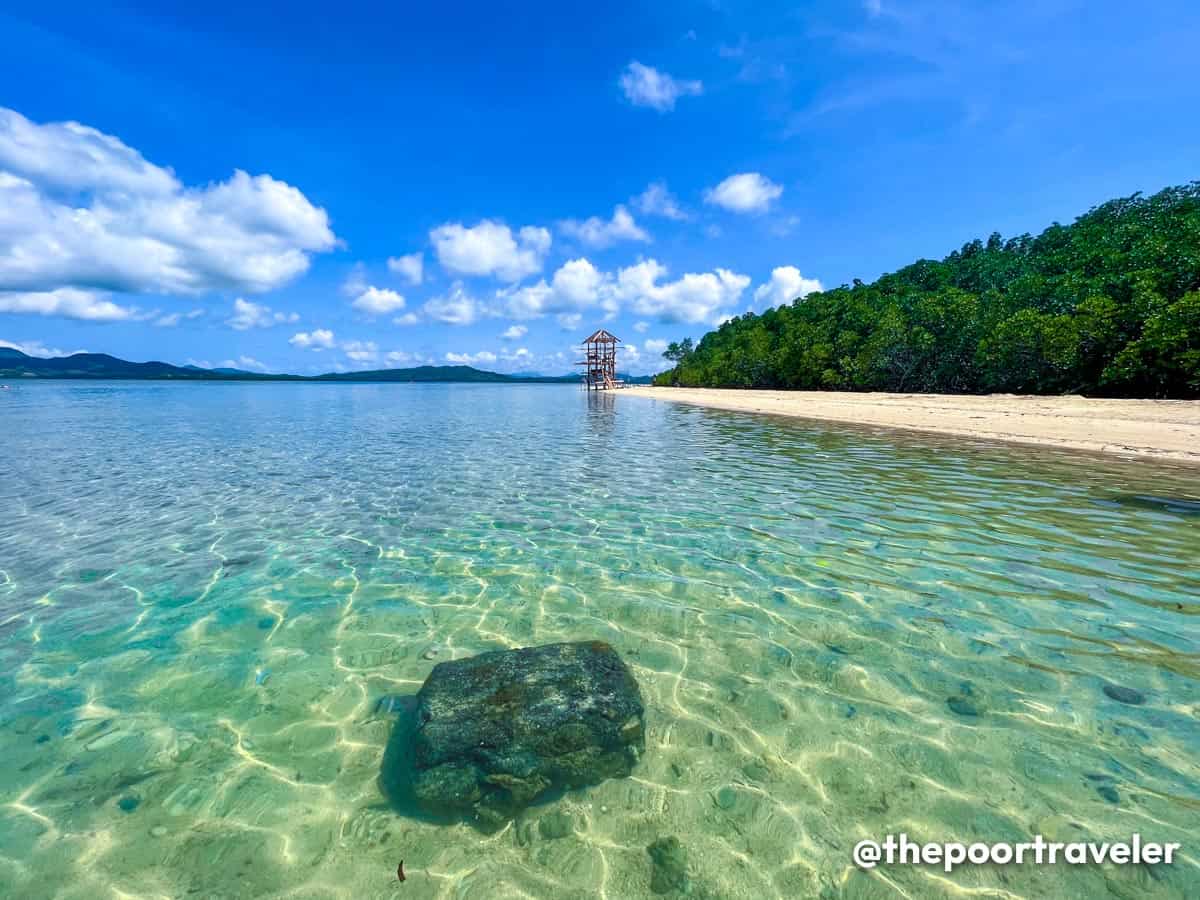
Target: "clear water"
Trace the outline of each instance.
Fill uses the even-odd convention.
[[[24,384],[0,397],[0,887],[3,897],[126,898],[650,897],[650,842],[674,834],[687,850],[693,897],[1200,897],[1200,476],[1191,469],[784,421],[548,386]],[[648,750],[635,776],[568,795],[494,835],[402,817],[383,801],[377,776],[392,722],[378,700],[415,691],[436,661],[512,646],[595,637],[612,642],[632,665],[648,704]],[[854,870],[849,850],[861,838],[903,831],[920,840],[1125,839],[1132,833],[1185,845],[1172,867],[1005,867]],[[570,816],[571,834],[547,838],[537,822],[554,811]],[[1107,683],[1142,691],[1144,705],[1122,704],[1102,692]]]

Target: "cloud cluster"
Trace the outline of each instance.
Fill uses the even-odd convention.
[[[676,197],[669,191],[665,182],[660,181],[649,184],[643,193],[634,198],[633,203],[636,209],[644,215],[661,217],[677,221],[685,221],[688,217],[681,207]]]
[[[663,112],[672,111],[680,97],[691,95],[700,95],[703,91],[703,84],[697,80],[677,80],[670,75],[636,61],[631,61],[620,76],[619,84],[625,96],[633,105],[647,107]]]
[[[109,300],[107,294],[67,287],[44,291],[9,292],[0,289],[0,312],[59,316],[91,321],[107,322],[129,320],[139,315],[136,309],[119,305]],[[0,205],[4,202],[0,191]],[[0,206],[0,218],[4,211]]]
[[[280,324],[296,323],[299,319],[298,313],[274,311],[268,306],[237,298],[234,302],[234,310],[232,316],[225,323],[235,330],[243,331],[258,328],[265,328]]]
[[[466,365],[475,365],[481,363],[492,363],[496,362],[498,358],[497,354],[490,351],[480,351],[474,354],[449,352],[445,353],[445,360],[453,364]]]
[[[351,340],[342,343],[341,348],[348,358],[359,363],[376,362],[379,355],[377,344],[372,341]]]
[[[447,293],[432,298],[423,305],[422,311],[427,318],[450,325],[471,325],[485,313],[482,305],[469,293],[461,282],[455,282]]]
[[[299,190],[268,175],[252,176],[238,169],[225,181],[201,187],[184,186],[171,170],[152,164],[117,138],[75,122],[37,124],[10,109],[0,108],[0,303],[5,310],[109,321],[132,317],[133,311],[110,300],[113,293],[151,293],[193,296],[216,290],[256,293],[280,287],[307,270],[312,254],[332,249],[337,242],[325,211],[311,203]]]
[[[622,241],[650,242],[651,238],[647,232],[637,225],[633,217],[624,205],[617,205],[610,220],[605,220],[594,216],[582,221],[571,219],[561,222],[559,226],[563,233],[580,241],[588,247],[602,249]]]
[[[675,281],[659,282],[668,272],[667,268],[651,259],[620,270],[617,277],[617,292],[637,314],[656,317],[661,321],[698,324],[712,322],[721,310],[736,303],[750,283],[750,278],[722,268],[707,273],[686,273]]]
[[[192,320],[205,315],[205,310],[197,308],[186,312],[179,312],[161,315],[153,320],[153,324],[157,327],[161,327],[168,328],[177,326],[182,320]]]
[[[749,277],[721,268],[705,273],[687,273],[674,280],[665,280],[669,269],[654,259],[643,260],[611,274],[600,271],[585,257],[563,263],[549,282],[542,279],[536,283],[497,293],[506,314],[517,319],[530,319],[556,313],[568,328],[578,324],[578,316],[583,310],[598,309],[610,316],[624,309],[666,322],[704,323],[713,321],[718,312],[737,303],[750,282]]]
[[[523,227],[515,234],[509,226],[497,221],[483,220],[474,226],[468,227],[460,223],[447,223],[432,229],[429,235],[439,262],[446,270],[454,274],[469,276],[494,276],[503,281],[515,282],[541,271],[544,258],[551,246],[551,233],[545,228],[529,226]]]
[[[333,331],[329,329],[316,329],[310,332],[298,332],[288,341],[294,347],[320,352],[326,350],[340,350],[349,361],[359,368],[379,363],[381,359],[391,366],[403,365],[424,364],[432,361],[429,357],[401,350],[381,351],[376,341],[354,339],[338,341]],[[343,371],[348,367],[342,363],[330,363],[334,371]]]
[[[406,304],[405,298],[394,290],[367,286],[351,303],[352,307],[369,315],[384,315],[396,312],[404,308]]]
[[[406,280],[411,285],[420,285],[423,280],[424,256],[422,252],[417,252],[403,256],[387,258],[387,266],[390,271]]]
[[[298,332],[289,339],[289,343],[297,348],[317,350],[330,349],[334,346],[334,333],[327,329],[315,329],[310,332]]]
[[[529,370],[534,366],[538,359],[527,347],[521,347],[514,349],[503,349],[498,352],[482,350],[473,353],[467,352],[446,352],[443,357],[445,361],[456,365],[487,366],[507,371]],[[560,367],[567,364],[567,355],[560,352],[542,357],[542,362],[551,367]]]

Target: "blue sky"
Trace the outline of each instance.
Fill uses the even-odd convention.
[[[938,258],[971,238],[1034,231],[1109,198],[1200,178],[1200,10],[1194,2],[971,3],[870,0],[864,2],[453,5],[252,4],[226,12],[204,8],[17,3],[0,12],[0,342],[43,354],[87,349],[125,357],[300,372],[464,362],[499,371],[566,372],[579,338],[602,324],[626,340],[625,370],[658,371],[664,342],[702,334],[723,317],[896,268],[922,256]]]

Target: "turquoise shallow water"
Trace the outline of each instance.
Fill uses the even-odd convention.
[[[682,842],[695,897],[1200,897],[1200,474],[1142,463],[791,422],[549,386],[55,384],[21,384],[0,401],[0,896],[69,898],[182,897],[651,897],[649,843],[668,834]],[[635,670],[647,702],[648,750],[634,777],[569,794],[494,835],[406,818],[387,806],[377,780],[392,721],[378,700],[415,691],[436,661],[498,648],[593,637],[610,641]],[[854,870],[849,851],[858,840],[902,831],[922,840],[1126,839],[1131,833],[1184,845],[1171,867],[1003,867]],[[1141,691],[1144,704],[1124,704],[1104,693],[1106,683]],[[568,816],[570,829],[538,827],[552,813]]]

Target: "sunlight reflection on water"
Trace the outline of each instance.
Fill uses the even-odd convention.
[[[0,402],[0,755],[0,895],[16,896],[394,897],[397,861],[405,859],[407,897],[650,897],[650,842],[674,834],[686,849],[695,897],[955,896],[971,888],[1024,897],[1198,896],[1196,833],[1200,817],[1199,518],[1196,472],[1078,455],[784,421],[551,386],[21,384]],[[647,755],[632,778],[608,782],[534,809],[496,836],[402,817],[387,806],[377,780],[393,716],[379,698],[413,693],[437,661],[504,647],[593,638],[611,641],[634,669],[647,701]],[[849,853],[856,840],[902,831],[922,840],[1124,839],[1134,832],[1184,846],[1174,867],[999,867],[854,871]],[[570,833],[548,839],[536,824],[553,810],[570,816]],[[1120,702],[1106,686],[1136,690],[1144,703]]]

